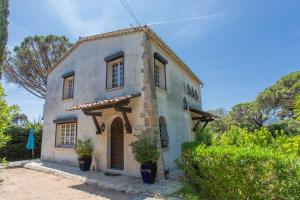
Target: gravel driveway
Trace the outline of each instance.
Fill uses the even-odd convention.
[[[4,180],[0,185],[0,199],[3,200],[55,200],[59,199],[68,200],[104,200],[108,199],[117,200],[130,200],[136,197],[134,194],[128,194],[102,189],[98,187],[84,184],[71,180],[61,178],[54,175],[45,173],[22,168],[13,168],[9,169],[2,169],[0,172],[0,177]]]

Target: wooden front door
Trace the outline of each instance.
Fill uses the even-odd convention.
[[[118,117],[114,119],[111,125],[111,168],[116,169],[123,170],[124,168],[124,140],[123,125],[123,121]]]

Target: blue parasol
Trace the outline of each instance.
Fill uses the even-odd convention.
[[[26,149],[31,150],[32,150],[32,158],[34,158],[34,149],[35,145],[34,138],[34,130],[31,128],[29,131],[29,135],[28,140],[26,145]]]

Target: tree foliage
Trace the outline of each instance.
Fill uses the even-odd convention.
[[[46,75],[47,73],[64,53],[67,51],[72,44],[69,41],[65,36],[47,35],[49,36],[41,36],[27,37],[20,45],[15,47],[13,52],[7,52],[5,56],[5,60],[3,64],[3,70],[4,76],[8,81],[12,82],[25,89],[36,96],[44,99],[46,94],[46,89],[47,79]]]
[[[298,95],[296,99],[295,108],[295,116],[298,121],[300,121],[300,95]]]
[[[270,113],[281,118],[288,118],[293,117],[294,113],[294,101],[297,95],[300,94],[300,71],[296,71],[296,72],[291,73],[283,77],[279,80],[273,85],[267,88],[262,92],[260,93],[256,99],[256,102],[260,105],[262,110],[265,110]]]
[[[208,122],[207,128],[211,130],[216,133],[218,133],[226,131],[228,127],[226,127],[230,124],[228,116],[228,111],[223,108],[218,108],[218,109],[207,111],[210,113],[214,115],[220,117],[209,123]]]
[[[230,119],[233,123],[233,125],[236,125],[240,127],[245,127],[251,130],[257,129],[263,126],[264,122],[269,119],[269,117],[268,110],[266,113],[260,106],[257,102],[249,102],[247,103],[243,103],[235,105],[229,113],[229,117]]]
[[[6,94],[5,96],[4,90],[1,84],[0,85],[0,149],[4,147],[6,143],[10,140],[10,137],[5,134],[4,133],[6,129],[12,120],[13,115],[18,111],[18,108],[15,106],[9,106],[6,101],[5,98]]]
[[[295,122],[293,118],[300,115],[300,109],[295,108],[295,97],[300,94],[300,71],[298,71],[283,77],[273,85],[267,88],[257,96],[255,101],[237,104],[228,112],[223,109],[218,109],[210,112],[213,114],[217,115],[221,118],[210,123],[207,127],[216,133],[221,133],[227,130],[233,125],[248,129],[252,131],[266,125],[269,119],[281,119],[277,124],[267,126],[273,131],[283,129],[290,134],[296,134],[300,133],[300,124]],[[297,102],[300,101],[298,96]],[[300,105],[296,103],[296,107]]]
[[[28,122],[25,126],[17,126],[13,124],[9,125],[7,129],[5,130],[5,134],[11,138],[11,140],[6,144],[5,148],[0,149],[0,158],[4,157],[9,161],[13,161],[31,159],[32,157],[31,151],[27,150],[26,147],[27,142],[29,135],[29,129],[32,128],[34,129],[35,150],[35,158],[40,158],[41,149],[42,133],[42,124],[38,123],[32,123]]]
[[[13,124],[17,126],[24,127],[29,123],[28,116],[25,114],[16,113],[13,117],[12,121],[12,125]]]
[[[7,30],[8,21],[7,18],[9,13],[8,6],[8,0],[1,0],[0,3],[0,65],[2,62],[4,50],[7,42],[7,35],[8,37]]]

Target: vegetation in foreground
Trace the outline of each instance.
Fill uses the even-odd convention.
[[[300,199],[300,110],[300,71],[290,74],[284,77],[258,95],[255,101],[236,105],[229,113],[223,109],[218,109],[211,112],[220,116],[220,119],[213,121],[204,131],[201,127],[196,134],[196,140],[191,143],[183,143],[181,159],[179,163],[180,168],[185,172],[186,176],[182,181],[183,187],[180,195],[185,199]],[[267,123],[271,118],[276,119],[275,122]]]

